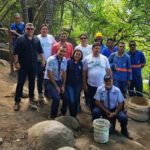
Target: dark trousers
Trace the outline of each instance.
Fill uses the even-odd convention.
[[[66,91],[67,103],[68,101],[69,111],[71,116],[76,117],[78,110],[78,109],[80,105],[80,96],[81,88],[81,84],[79,84],[75,86],[67,85],[66,84],[66,89],[65,93]]]
[[[20,102],[21,100],[23,89],[23,87],[27,77],[28,77],[28,86],[29,94],[29,98],[33,98],[34,96],[35,80],[35,70],[32,68],[21,68],[18,72],[18,77],[16,91],[15,96],[15,100],[16,102]]]
[[[92,111],[92,116],[93,120],[96,119],[100,118],[101,117],[109,120],[112,126],[111,125],[113,131],[115,128],[116,119],[120,122],[121,130],[122,132],[126,133],[127,131],[127,127],[128,119],[126,114],[125,111],[120,111],[115,118],[113,118],[109,119],[106,115],[106,113],[98,107],[95,107]],[[116,110],[114,109],[112,110],[110,110],[110,112],[114,112]]]
[[[64,116],[66,114],[67,110],[67,102],[66,98],[65,93],[59,94],[55,87],[54,86],[49,80],[45,79],[44,81],[45,91],[47,92],[46,94],[50,97],[52,98],[51,111],[50,115],[52,119],[53,118],[57,117],[58,110],[60,101],[62,98],[62,105],[61,112]],[[60,87],[62,86],[62,82],[60,81],[56,81],[57,85]]]
[[[37,84],[38,94],[43,94],[43,87],[44,75],[45,67],[41,65],[41,64],[39,61],[37,68]]]
[[[140,76],[135,80],[131,80],[130,85],[128,89],[129,89],[129,96],[143,96],[143,86],[142,77]]]
[[[95,101],[94,96],[96,92],[97,88],[98,87],[95,87],[88,85],[88,94],[90,102],[90,106],[91,112],[95,106]]]

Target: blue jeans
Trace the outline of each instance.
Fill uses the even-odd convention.
[[[45,79],[44,81],[45,91],[47,92],[46,94],[50,97],[52,98],[51,111],[50,115],[52,119],[53,118],[57,117],[58,110],[60,101],[62,98],[62,105],[61,112],[64,116],[66,114],[67,110],[67,102],[66,98],[65,93],[59,94],[55,87],[54,86],[50,81],[50,80]],[[62,86],[62,82],[60,81],[56,81],[57,85],[60,87]]]
[[[71,116],[76,117],[78,110],[78,109],[80,105],[80,99],[81,85],[80,84],[76,86],[75,87],[70,85],[66,85],[66,93],[67,99],[69,106],[69,111]]]
[[[37,68],[37,84],[38,94],[42,94],[43,92],[43,84],[44,78],[43,80],[44,76],[45,67],[42,66],[40,62],[39,61]]]
[[[35,80],[35,72],[34,68],[20,68],[22,69],[18,70],[18,78],[16,90],[15,96],[15,100],[16,102],[20,102],[21,100],[22,93],[23,91],[23,87],[27,77],[28,77],[28,84],[29,94],[29,98],[33,98],[34,96]]]
[[[112,122],[114,126],[113,127],[115,130],[115,125],[116,117],[117,119],[120,123],[121,129],[123,132],[127,132],[127,127],[128,119],[126,114],[124,110],[123,112],[123,110],[119,112],[115,118],[110,119],[107,117],[105,112],[98,107],[95,107],[92,111],[92,116],[93,120],[98,118],[102,117],[109,120],[111,124]],[[110,110],[110,112],[114,112],[116,110],[114,109],[112,110]]]
[[[113,85],[119,88],[121,91],[124,97],[126,97],[128,87],[127,82],[128,81],[121,81],[114,79],[113,81]]]

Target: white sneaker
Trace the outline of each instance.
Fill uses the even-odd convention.
[[[43,94],[39,94],[38,99],[40,103],[47,104],[47,103],[46,99],[45,99]]]

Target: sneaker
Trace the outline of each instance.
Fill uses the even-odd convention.
[[[20,107],[20,102],[15,102],[14,109],[14,111],[19,111]]]
[[[33,98],[29,98],[29,105],[31,108],[32,109],[36,109],[37,110],[38,109],[36,100]]]
[[[40,103],[47,104],[47,101],[45,99],[43,94],[39,94],[38,99]]]

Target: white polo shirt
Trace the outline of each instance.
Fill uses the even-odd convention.
[[[98,87],[102,85],[103,84],[103,80],[104,76],[106,73],[106,69],[110,69],[110,65],[108,61],[107,57],[104,56],[100,54],[98,57],[93,57],[93,54],[91,54],[86,57],[85,58],[83,61],[83,70],[86,71],[87,71],[87,78],[88,78],[87,80],[88,84],[94,87]]]

